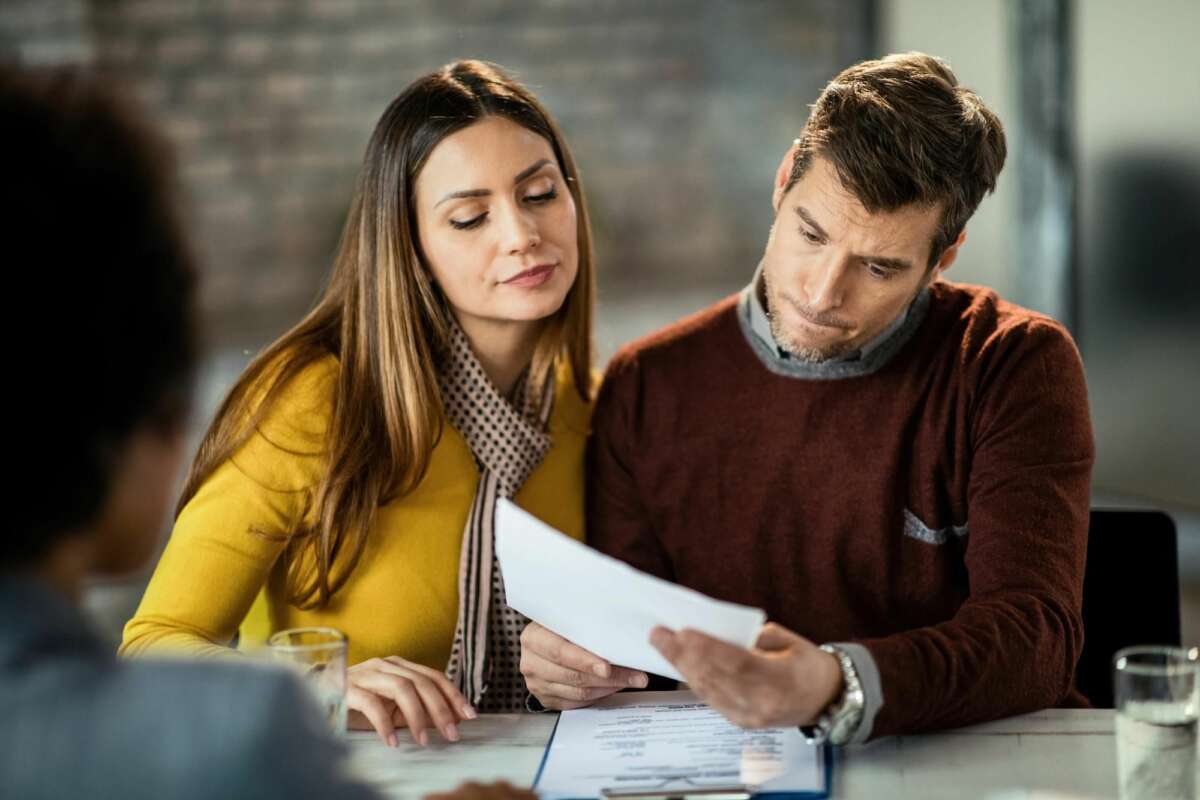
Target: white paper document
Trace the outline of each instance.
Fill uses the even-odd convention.
[[[732,725],[689,692],[639,692],[614,695],[591,708],[562,712],[534,787],[543,800],[558,800],[641,794],[674,794],[741,788],[753,794],[784,794],[813,797],[826,796],[829,789],[825,749],[807,744],[796,727],[747,731]]]
[[[584,545],[555,530],[506,499],[497,502],[495,519],[496,551],[503,574],[508,605],[561,636],[615,664],[681,680],[682,676],[649,643],[650,632],[658,624],[674,630],[690,628],[742,647],[752,647],[766,619],[765,611],[718,600],[647,574]]]

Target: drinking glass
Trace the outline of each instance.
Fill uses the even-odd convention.
[[[1124,800],[1167,800],[1174,798],[1194,800],[1196,786],[1198,697],[1197,669],[1200,664],[1200,650],[1165,646],[1140,646],[1121,650],[1114,657],[1114,692],[1116,711],[1116,742],[1120,797]]]
[[[297,671],[313,694],[332,731],[341,735],[346,729],[347,639],[341,631],[326,627],[306,627],[282,630],[272,635],[267,642],[271,659]]]

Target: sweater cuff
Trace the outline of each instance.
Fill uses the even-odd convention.
[[[875,718],[884,703],[879,671],[874,658],[868,649],[861,644],[834,642],[830,644],[846,653],[853,663],[861,684],[864,695],[864,706],[862,719],[856,732],[847,744],[863,744],[871,735]]]

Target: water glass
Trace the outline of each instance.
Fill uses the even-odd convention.
[[[1196,793],[1198,694],[1197,669],[1200,664],[1200,650],[1164,646],[1141,646],[1121,650],[1114,657],[1114,692],[1116,711],[1116,742],[1120,797],[1124,800],[1172,800],[1194,800]]]
[[[272,635],[267,642],[271,660],[296,670],[313,693],[319,707],[335,734],[343,734],[346,729],[347,639],[341,631],[326,627],[307,627],[282,630]]]

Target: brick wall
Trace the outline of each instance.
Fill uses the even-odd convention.
[[[820,87],[838,68],[870,52],[872,2],[757,0],[750,2],[499,0],[410,0],[4,0],[0,13],[0,55],[38,63],[77,61],[97,63],[132,88],[177,145],[204,271],[204,307],[221,340],[248,326],[277,328],[309,304],[328,268],[366,139],[383,108],[409,80],[457,57],[478,57],[501,63],[535,88],[565,130],[583,172],[597,234],[602,298],[699,287],[732,288],[743,282],[758,257],[769,222],[770,175]]]

